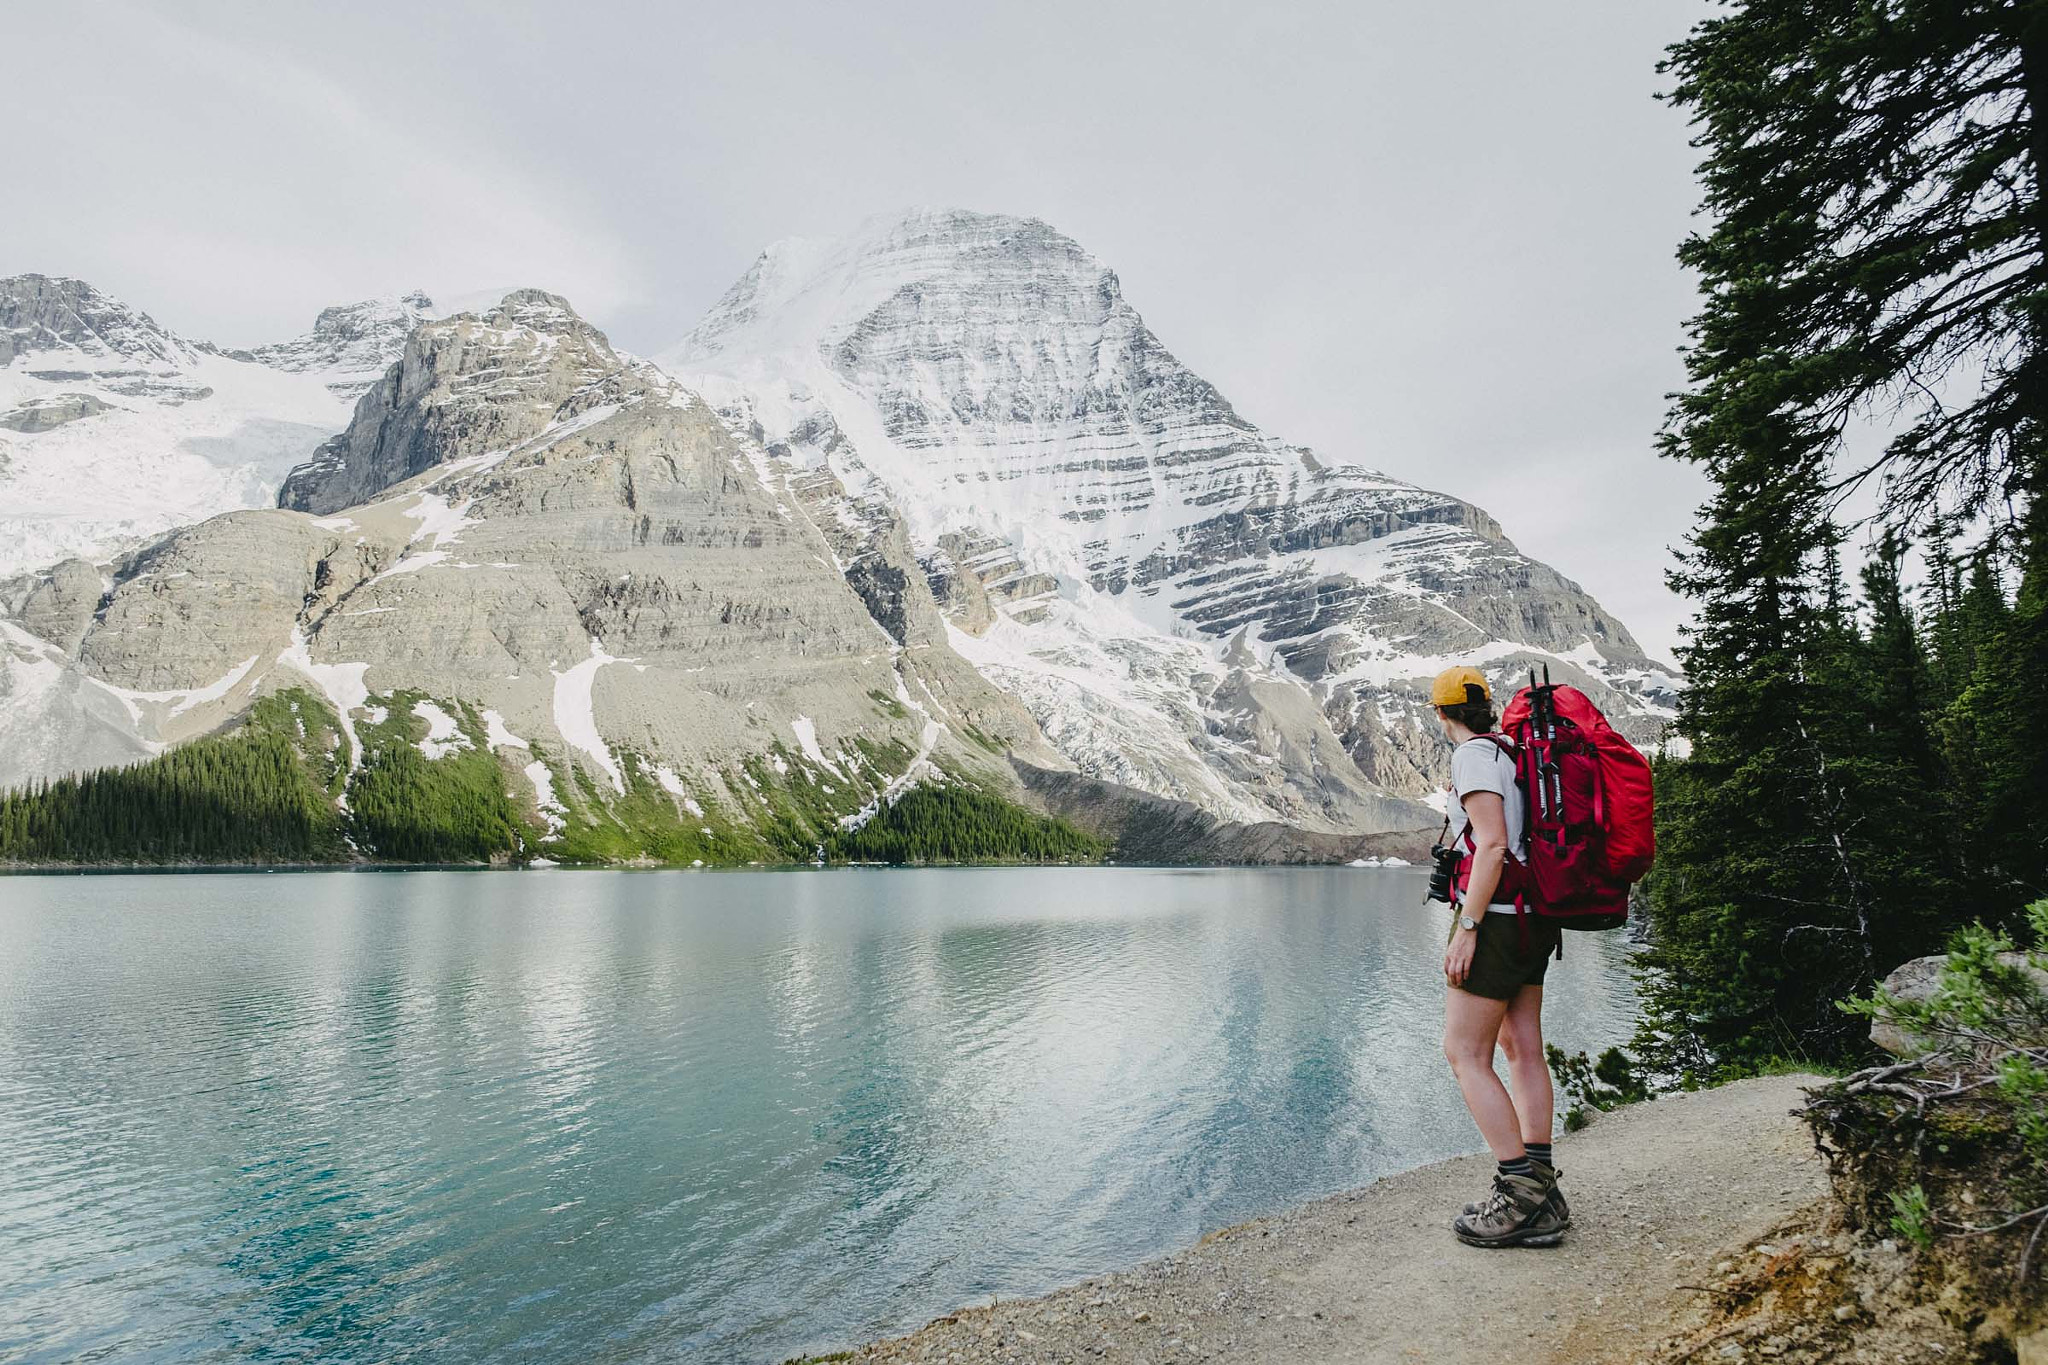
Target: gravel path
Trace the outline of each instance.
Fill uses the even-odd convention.
[[[1484,1251],[1457,1244],[1447,1226],[1460,1204],[1485,1192],[1491,1160],[1469,1156],[1432,1165],[1285,1213],[1217,1232],[1189,1250],[1131,1271],[1091,1280],[1036,1300],[964,1309],[905,1337],[872,1344],[843,1358],[856,1361],[1183,1362],[1427,1362],[1432,1365],[1512,1359],[1523,1365],[1585,1365],[1633,1360],[1665,1334],[1726,1250],[1742,1246],[1826,1191],[1824,1173],[1804,1125],[1790,1115],[1810,1077],[1768,1077],[1616,1111],[1557,1145],[1575,1225],[1560,1248]]]

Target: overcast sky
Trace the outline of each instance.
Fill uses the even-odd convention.
[[[1521,0],[1174,3],[1056,0],[1010,3],[439,4],[1,3],[8,41],[9,211],[0,215],[0,271],[76,274],[191,336],[245,346],[301,333],[322,305],[419,287],[444,295],[529,283],[560,291],[625,347],[648,354],[677,339],[775,237],[843,232],[868,214],[926,203],[1043,217],[1119,271],[1127,296],[1171,349],[1274,434],[1478,502],[1528,551],[1586,585],[1656,654],[1669,655],[1684,609],[1661,578],[1704,490],[1699,476],[1652,453],[1692,292],[1672,253],[1691,221],[1693,153],[1680,115],[1653,100],[1660,50],[1708,10],[1703,0]]]

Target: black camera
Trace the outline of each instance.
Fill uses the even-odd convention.
[[[1455,846],[1448,847],[1438,844],[1431,847],[1433,867],[1429,882],[1428,900],[1450,903],[1453,897],[1453,884],[1458,866],[1463,856],[1462,851]]]

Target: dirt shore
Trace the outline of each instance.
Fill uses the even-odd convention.
[[[965,1308],[911,1334],[827,1358],[864,1362],[1244,1362],[1495,1362],[1507,1357],[1532,1365],[1636,1361],[1687,1315],[1725,1250],[1755,1241],[1826,1191],[1824,1172],[1806,1129],[1791,1113],[1809,1076],[1759,1078],[1700,1093],[1671,1095],[1608,1115],[1556,1147],[1575,1223],[1559,1249],[1486,1251],[1462,1246],[1447,1229],[1460,1204],[1486,1191],[1492,1162],[1476,1155],[1432,1165],[1278,1215],[1219,1231],[1183,1253],[1031,1300]]]

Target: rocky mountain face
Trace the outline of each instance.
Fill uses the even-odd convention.
[[[293,374],[316,373],[338,398],[352,402],[382,378],[420,322],[437,315],[433,302],[425,294],[417,291],[395,298],[376,299],[323,309],[310,332],[291,340],[228,354]]]
[[[565,301],[537,289],[510,293],[497,308],[477,319],[464,315],[442,325],[413,330],[404,344],[403,356],[363,395],[349,429],[321,446],[283,481],[278,505],[313,512],[336,512],[441,462],[452,449],[510,449],[567,415],[613,401],[645,375],[644,367],[631,370],[597,331],[577,324]]]
[[[142,379],[193,363],[195,350],[142,313],[77,280],[29,274],[0,280],[0,365],[12,365],[17,359],[50,353],[69,354],[90,362],[103,380]]]
[[[1505,687],[1533,665],[1583,686],[1639,742],[1658,737],[1679,683],[1574,583],[1520,553],[1493,518],[1468,502],[1290,444],[1255,427],[1152,335],[1106,266],[1037,220],[939,210],[880,219],[844,240],[780,242],[763,255],[686,339],[651,363],[619,351],[557,295],[518,289],[481,311],[440,317],[422,294],[329,310],[298,340],[234,354],[184,340],[83,283],[26,276],[0,282],[0,527],[22,527],[0,564],[0,784],[132,760],[237,723],[258,696],[293,688],[331,711],[335,752],[353,774],[410,745],[427,764],[488,753],[547,848],[647,851],[623,832],[656,815],[723,856],[747,856],[737,830],[813,830],[863,818],[908,786],[952,773],[1089,825],[1150,856],[1319,860],[1412,850],[1445,762],[1424,689],[1444,665],[1474,661]]]
[[[1534,664],[1586,688],[1639,741],[1656,738],[1676,696],[1673,671],[1646,658],[1624,627],[1567,578],[1519,553],[1492,518],[1465,501],[1294,446],[1259,430],[1169,352],[1123,297],[1115,272],[1038,220],[935,210],[876,221],[844,241],[789,241],[772,246],[684,340],[657,360],[760,441],[851,559],[901,539],[945,613],[955,649],[1031,709],[1048,739],[1080,771],[1246,823],[1277,820],[1309,831],[1387,828],[1387,794],[1424,798],[1441,782],[1442,748],[1425,702],[1426,679],[1451,662],[1476,662],[1505,684]]]
[[[35,275],[0,278],[0,577],[73,556],[102,562],[165,531],[229,510],[272,505],[280,478],[347,423],[352,397],[394,361],[426,304],[422,297],[326,310],[307,338],[251,352],[231,352],[183,337],[83,281]]]
[[[258,694],[300,686],[336,714],[348,765],[382,761],[374,739],[399,717],[430,764],[461,750],[492,752],[536,829],[590,834],[657,803],[708,842],[790,816],[849,818],[939,768],[1010,776],[994,755],[1010,749],[1059,766],[1023,710],[950,651],[930,597],[906,599],[900,639],[881,627],[835,563],[829,542],[786,488],[761,476],[766,456],[655,367],[618,352],[559,297],[519,290],[489,312],[422,323],[344,433],[285,481],[287,507],[225,514],[173,532],[103,571],[79,559],[12,581],[0,604],[0,786],[76,763],[137,758],[233,722]]]

